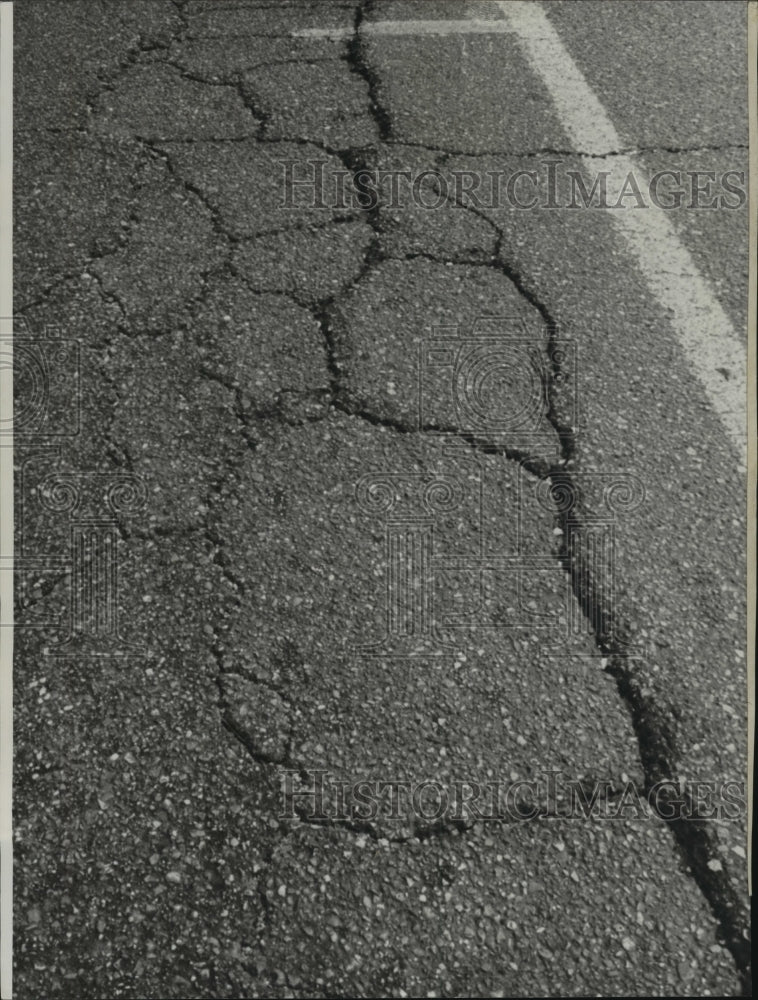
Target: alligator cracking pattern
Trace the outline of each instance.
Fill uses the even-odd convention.
[[[264,405],[251,405],[239,381],[207,364],[197,373],[218,392],[246,448],[256,452],[260,423],[277,422],[295,427],[327,419],[330,409],[401,435],[424,431],[365,402],[345,385],[346,362],[341,347],[345,334],[340,308],[345,296],[388,260],[423,260],[455,267],[486,268],[506,278],[546,323],[552,347],[562,320],[559,310],[509,255],[506,233],[487,214],[468,204],[458,204],[490,233],[489,246],[453,256],[421,248],[395,258],[383,249],[384,219],[380,204],[327,217],[317,226],[309,222],[308,231],[360,224],[368,237],[360,260],[342,286],[321,297],[300,289],[256,287],[234,263],[233,254],[249,240],[223,212],[214,183],[188,176],[179,153],[202,142],[263,148],[284,144],[300,146],[309,157],[316,150],[339,161],[361,191],[361,173],[375,169],[381,152],[414,146],[396,139],[391,108],[385,103],[382,80],[360,31],[364,19],[372,16],[373,0],[355,5],[352,39],[343,46],[334,45],[334,59],[264,59],[249,67],[258,69],[290,64],[342,63],[363,93],[364,112],[378,137],[369,145],[335,145],[271,127],[275,108],[260,96],[244,73],[208,74],[189,68],[183,53],[193,38],[191,4],[174,0],[175,20],[171,30],[141,37],[115,68],[104,70],[87,99],[89,118],[78,130],[98,142],[96,127],[104,108],[135,69],[160,67],[176,79],[233,95],[241,111],[238,134],[208,134],[201,139],[153,135],[136,129],[132,137],[139,151],[130,176],[118,240],[91,247],[86,269],[55,274],[16,310],[23,315],[86,277],[104,302],[118,311],[114,338],[160,338],[172,329],[168,321],[135,322],[135,307],[116,284],[107,280],[99,265],[127,251],[143,219],[138,205],[146,187],[155,177],[200,219],[214,249],[189,282],[176,323],[185,329],[199,315],[219,282],[228,276],[245,283],[253,295],[276,295],[307,311],[319,328],[328,378],[327,386],[302,392],[297,399],[306,405],[293,408],[285,391]],[[583,613],[594,626],[594,641],[632,718],[648,788],[660,781],[678,778],[678,754],[670,706],[649,695],[622,652],[623,625],[606,614],[606,597],[582,560],[582,545],[557,554]],[[708,826],[674,818],[668,824],[673,841],[710,906],[748,990],[749,953],[744,911],[725,873],[708,864],[717,855],[714,835]],[[239,609],[246,598],[246,581],[236,572],[233,548],[212,526],[210,514],[223,491],[237,481],[240,455],[226,460],[205,498],[206,515],[199,525],[155,528],[156,539],[193,531],[203,536],[214,567],[230,586]],[[573,428],[563,420],[556,385],[563,374],[556,365],[546,376],[547,416],[558,443],[559,458],[553,463],[505,444],[500,451],[535,477],[570,484],[578,463]],[[262,766],[298,768],[289,736],[279,748],[260,749],[236,723],[223,684],[237,675],[218,631],[209,642],[217,665],[218,707],[226,726]],[[112,429],[121,394],[104,365],[99,375],[113,393],[112,422],[103,429],[112,462],[123,468],[139,472],[139,462]],[[434,155],[436,165],[452,155],[476,156],[479,152],[442,146],[417,146]],[[273,682],[257,681],[288,710],[288,693]],[[295,233],[297,227],[270,227],[256,232],[255,238]],[[522,155],[577,154],[575,150],[543,148]],[[469,435],[460,435],[474,451],[493,447]],[[558,515],[555,523],[568,538],[567,515]],[[448,827],[431,828],[419,836],[446,835]],[[354,832],[375,835],[370,824],[356,824]],[[606,156],[627,154],[627,149],[607,152]],[[264,910],[269,906],[265,892],[260,892]]]

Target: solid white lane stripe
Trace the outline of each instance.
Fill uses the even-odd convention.
[[[369,22],[364,22],[360,29],[361,35],[386,36],[421,35],[432,36],[436,35],[483,34],[502,34],[511,33],[513,29],[503,20],[485,20],[472,18],[453,20],[396,20]],[[336,27],[334,28],[308,28],[295,30],[291,33],[293,37],[314,38],[351,38],[355,32],[349,28]]]
[[[609,210],[609,215],[617,226],[656,300],[668,315],[691,368],[698,377],[744,464],[746,453],[746,351],[718,300],[670,223],[664,210],[651,206],[645,209],[633,208],[634,198],[630,198],[623,209]],[[542,7],[532,0],[497,0],[533,71],[541,78],[554,103],[561,122],[575,149],[591,154],[603,154],[623,146],[607,114],[569,54]],[[649,179],[645,170],[632,157],[621,155],[607,160],[609,190],[621,190],[626,177],[633,172],[643,191]],[[592,177],[598,165],[587,158],[582,158]],[[728,380],[718,369],[728,371]]]

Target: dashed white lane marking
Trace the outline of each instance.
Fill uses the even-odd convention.
[[[608,213],[622,235],[652,294],[669,316],[686,357],[744,463],[746,454],[746,351],[721,305],[667,218],[665,210],[652,207],[642,209],[629,206]],[[561,123],[575,148],[589,154],[603,154],[623,146],[608,115],[569,54],[541,6],[531,0],[498,0],[498,4],[533,71],[540,77],[552,99]],[[608,182],[612,190],[621,190],[626,178],[632,173],[642,187],[650,178],[634,158],[620,154],[607,160]],[[583,157],[590,174],[594,174],[597,164]]]

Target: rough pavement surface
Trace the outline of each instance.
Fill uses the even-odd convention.
[[[706,807],[701,821],[652,813],[631,792],[674,780],[741,783],[744,755],[744,484],[725,439],[604,213],[471,208],[448,196],[433,210],[366,198],[367,170],[528,171],[541,150],[563,150],[566,168],[581,169],[550,104],[509,35],[425,38],[371,35],[371,21],[470,17],[469,4],[210,0],[17,0],[15,74],[15,334],[49,362],[47,415],[34,422],[34,383],[20,375],[17,457],[18,599],[15,662],[15,993],[21,997],[740,996],[749,977],[743,813]],[[653,169],[717,170],[722,149],[744,170],[745,122],[681,110],[663,88],[658,116],[627,98],[607,106]],[[678,4],[551,4],[548,12],[600,96],[647,61],[641,13],[675,30]],[[712,246],[745,246],[745,213],[713,212],[674,219],[741,331],[745,296],[740,269],[719,270]],[[723,71],[713,106],[741,100],[743,5],[691,5],[693,30]],[[473,337],[472,379],[506,328],[495,388],[511,402],[505,426],[482,426],[449,390],[452,350]],[[399,800],[328,823],[311,808],[325,774],[325,814],[334,820],[338,789],[373,782],[428,783],[438,800]],[[603,807],[583,819],[558,796],[531,813],[527,785],[552,772]],[[521,790],[506,819],[493,823],[455,796],[499,781]],[[311,204],[302,185],[286,208],[284,177],[307,178],[312,161],[345,203]],[[581,50],[587,15],[611,46],[602,71]],[[599,536],[613,520],[615,565]],[[422,197],[437,202],[434,178],[425,178]],[[475,405],[490,407],[486,378]]]

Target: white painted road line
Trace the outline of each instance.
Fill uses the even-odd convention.
[[[608,213],[621,233],[650,290],[671,321],[690,366],[702,384],[729,437],[739,452],[741,465],[746,461],[746,351],[724,310],[671,225],[663,208],[634,208],[632,195],[625,207]],[[543,9],[535,0],[499,0],[499,6],[533,71],[539,76],[552,98],[560,120],[574,148],[592,156],[623,147],[607,113],[570,56]],[[632,173],[642,188],[649,180],[645,169],[630,156],[618,155],[607,160],[609,188],[622,191],[625,179]],[[584,157],[590,175],[596,172],[597,164]]]

